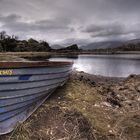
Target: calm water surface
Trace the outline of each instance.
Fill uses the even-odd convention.
[[[83,71],[90,74],[99,75],[114,77],[126,77],[131,74],[140,74],[140,55],[130,55],[126,54],[128,55],[80,55],[75,58],[59,57],[51,58],[50,61],[72,61],[74,62],[74,66],[73,67],[80,71]]]

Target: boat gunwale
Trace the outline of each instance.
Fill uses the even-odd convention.
[[[18,68],[16,69],[21,68],[31,68],[46,67],[57,67],[66,66],[64,67],[69,66],[73,64],[73,62],[64,62],[56,61],[58,62],[54,61],[29,61],[23,62],[13,61],[9,62],[11,61],[6,62],[2,61],[1,63],[0,61],[0,69],[3,68],[5,69],[10,68]]]
[[[4,78],[8,77],[12,77],[26,75],[30,75],[34,76],[45,75],[54,75],[52,74],[56,75],[54,74],[60,74],[70,72],[72,72],[72,69],[70,69],[65,71],[59,72],[46,73],[32,74],[31,73],[27,74],[19,74],[5,75],[0,75],[0,79],[2,77],[6,77]],[[0,69],[1,71],[1,67]],[[15,68],[14,67],[14,69],[15,69]]]

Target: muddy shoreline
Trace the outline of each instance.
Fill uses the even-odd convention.
[[[81,72],[74,71],[66,84],[55,91],[45,103],[41,105],[37,111],[31,115],[31,117],[21,124],[11,133],[7,135],[0,136],[0,140],[32,140],[32,139],[36,140],[40,139],[45,140],[105,140],[138,140],[140,136],[140,75],[132,75],[126,78],[112,78],[92,75]]]
[[[121,82],[126,79],[123,77],[110,77],[98,75],[89,74],[82,71],[79,71],[73,70],[73,75],[76,75],[77,78],[79,78],[79,80],[83,80],[91,83],[92,85],[92,83],[101,84],[113,84]]]

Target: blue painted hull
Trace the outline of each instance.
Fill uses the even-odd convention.
[[[28,67],[28,63],[24,64],[22,61],[22,65],[11,62],[10,65],[0,64],[0,135],[8,133],[12,131],[17,124],[17,123],[25,121],[48,97],[57,87],[61,86],[65,83],[69,76],[72,69],[72,63],[59,63],[58,62],[56,67],[56,62],[54,62],[50,65],[44,62],[44,63],[40,65],[40,63],[35,65],[35,61],[32,66],[31,62],[29,66]]]

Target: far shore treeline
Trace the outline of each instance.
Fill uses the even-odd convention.
[[[47,42],[43,40],[38,41],[32,38],[31,38],[27,40],[19,40],[17,36],[13,35],[12,36],[8,35],[7,34],[5,31],[1,31],[3,32],[0,32],[0,52],[47,52],[70,53],[74,52],[79,53],[112,53],[123,52],[136,51],[140,51],[140,42],[135,43],[131,43],[123,44],[119,46],[116,46],[112,48],[98,49],[86,50],[86,47],[85,50],[80,49],[77,44],[73,44],[69,46],[65,46],[65,47],[59,49],[55,49],[51,48],[51,47],[48,42]]]
[[[29,51],[50,51],[51,49],[48,43],[44,41],[39,41],[39,42],[34,39],[30,38],[29,40],[19,40],[17,36],[11,35],[13,36],[7,35],[5,31],[1,31],[3,32],[0,32],[0,51],[3,52],[22,52],[26,51],[24,52]]]
[[[0,32],[0,52],[45,52],[56,51],[55,49],[51,48],[48,42],[42,40],[40,41],[34,40],[36,39],[31,38],[27,40],[19,40],[17,36],[13,35],[12,36],[8,35],[7,35],[5,31],[1,31],[3,32]],[[63,52],[72,51],[80,51],[80,50],[76,44],[74,44],[65,48],[59,49],[57,49],[58,53],[59,51]]]

